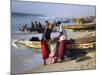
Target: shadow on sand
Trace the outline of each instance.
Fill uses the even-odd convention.
[[[93,48],[91,49],[67,49],[65,52],[65,61],[76,60],[76,62],[80,62],[91,58],[91,57],[85,55],[88,54],[90,52],[92,52],[96,50]]]

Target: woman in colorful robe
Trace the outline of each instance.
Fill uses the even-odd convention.
[[[42,56],[42,57],[44,61],[44,65],[46,65],[46,59],[48,59],[50,52],[48,44],[48,41],[51,39],[50,34],[51,36],[52,26],[48,25],[46,25],[42,38],[41,43]]]

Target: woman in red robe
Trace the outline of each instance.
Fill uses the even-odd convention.
[[[47,42],[43,39],[41,41],[41,47],[42,53],[42,57],[44,61],[44,65],[46,65],[46,59],[48,59],[50,52],[50,50],[49,50]]]
[[[50,52],[48,45],[48,42],[51,38],[50,37],[52,29],[53,28],[49,26],[51,25],[46,25],[42,38],[41,43],[42,56],[42,57],[44,61],[44,65],[46,65],[46,59],[48,59]]]

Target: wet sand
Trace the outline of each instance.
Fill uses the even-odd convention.
[[[36,67],[41,66],[43,61],[42,58],[41,54],[40,53],[36,53],[34,50],[26,48],[16,48],[12,47],[11,52],[11,73],[14,74],[18,73],[22,73],[30,69],[32,69]]]
[[[95,60],[96,62],[95,56],[95,52],[96,51],[92,52],[89,53],[85,56],[72,60],[68,61],[67,59],[65,62],[52,64],[46,65],[42,65],[36,68],[34,68],[24,72],[22,73],[36,73],[49,72],[54,72],[61,71],[59,72],[64,71],[71,71],[76,70],[74,71],[81,70],[93,70],[96,68],[96,64]]]

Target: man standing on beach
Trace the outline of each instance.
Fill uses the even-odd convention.
[[[58,26],[58,30],[60,34],[57,38],[59,38],[58,45],[58,47],[56,53],[57,58],[60,58],[61,60],[61,62],[63,62],[65,58],[64,59],[64,54],[66,46],[67,34],[67,33],[63,27],[63,26],[60,21],[57,22]]]
[[[48,47],[48,42],[51,38],[50,35],[51,37],[52,26],[50,26],[50,25],[46,23],[45,30],[44,30],[41,42],[41,44],[42,56],[44,61],[44,65],[46,65],[46,59],[48,59],[50,53],[50,49]]]

